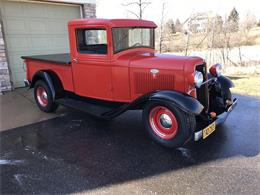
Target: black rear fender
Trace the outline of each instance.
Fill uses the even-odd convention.
[[[38,80],[44,80],[50,88],[52,94],[53,100],[54,102],[56,95],[56,91],[58,90],[55,90],[55,85],[53,77],[52,79],[52,74],[44,71],[38,71],[33,77],[30,87],[31,88],[33,88],[35,84]]]

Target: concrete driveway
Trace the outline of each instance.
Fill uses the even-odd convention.
[[[64,108],[60,108],[56,114],[45,114],[40,112],[31,101],[31,95],[26,91],[22,90],[1,96],[1,105],[4,109],[1,113],[1,128],[5,131],[0,132],[1,150],[0,156],[1,188],[1,194],[30,194],[34,193],[61,194],[75,193],[106,194],[259,194],[260,190],[260,98],[237,95],[239,102],[237,107],[229,117],[225,124],[220,127],[207,140],[190,144],[176,150],[166,149],[152,142],[147,136],[143,129],[141,118],[141,112],[131,111],[111,121],[103,121],[81,113]],[[13,110],[9,111],[6,104],[10,104]]]
[[[25,88],[19,88],[14,91],[7,93],[4,95],[0,95],[0,102],[1,108],[0,117],[1,121],[0,128],[0,132],[6,130],[38,122],[64,115],[66,112],[66,108],[62,108],[60,109],[55,113],[48,114],[40,111],[37,107],[33,97],[33,90],[28,90]]]

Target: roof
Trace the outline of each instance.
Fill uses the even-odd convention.
[[[49,0],[47,1],[58,3],[65,3],[80,4],[96,4],[96,0]]]
[[[87,19],[77,19],[69,21],[68,25],[100,25],[107,26],[112,28],[113,27],[145,27],[156,28],[157,26],[154,22],[146,20],[130,19],[97,19],[89,18]]]

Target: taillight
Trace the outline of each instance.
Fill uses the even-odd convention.
[[[212,65],[209,70],[210,74],[214,77],[217,77],[221,75],[222,69],[222,65],[220,64],[214,64],[216,65]]]

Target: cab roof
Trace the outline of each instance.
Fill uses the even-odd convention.
[[[77,19],[69,21],[68,24],[69,26],[88,25],[94,26],[97,25],[101,25],[113,28],[114,27],[141,27],[156,28],[157,26],[154,22],[145,20],[129,19],[97,19],[90,18],[86,19]]]

